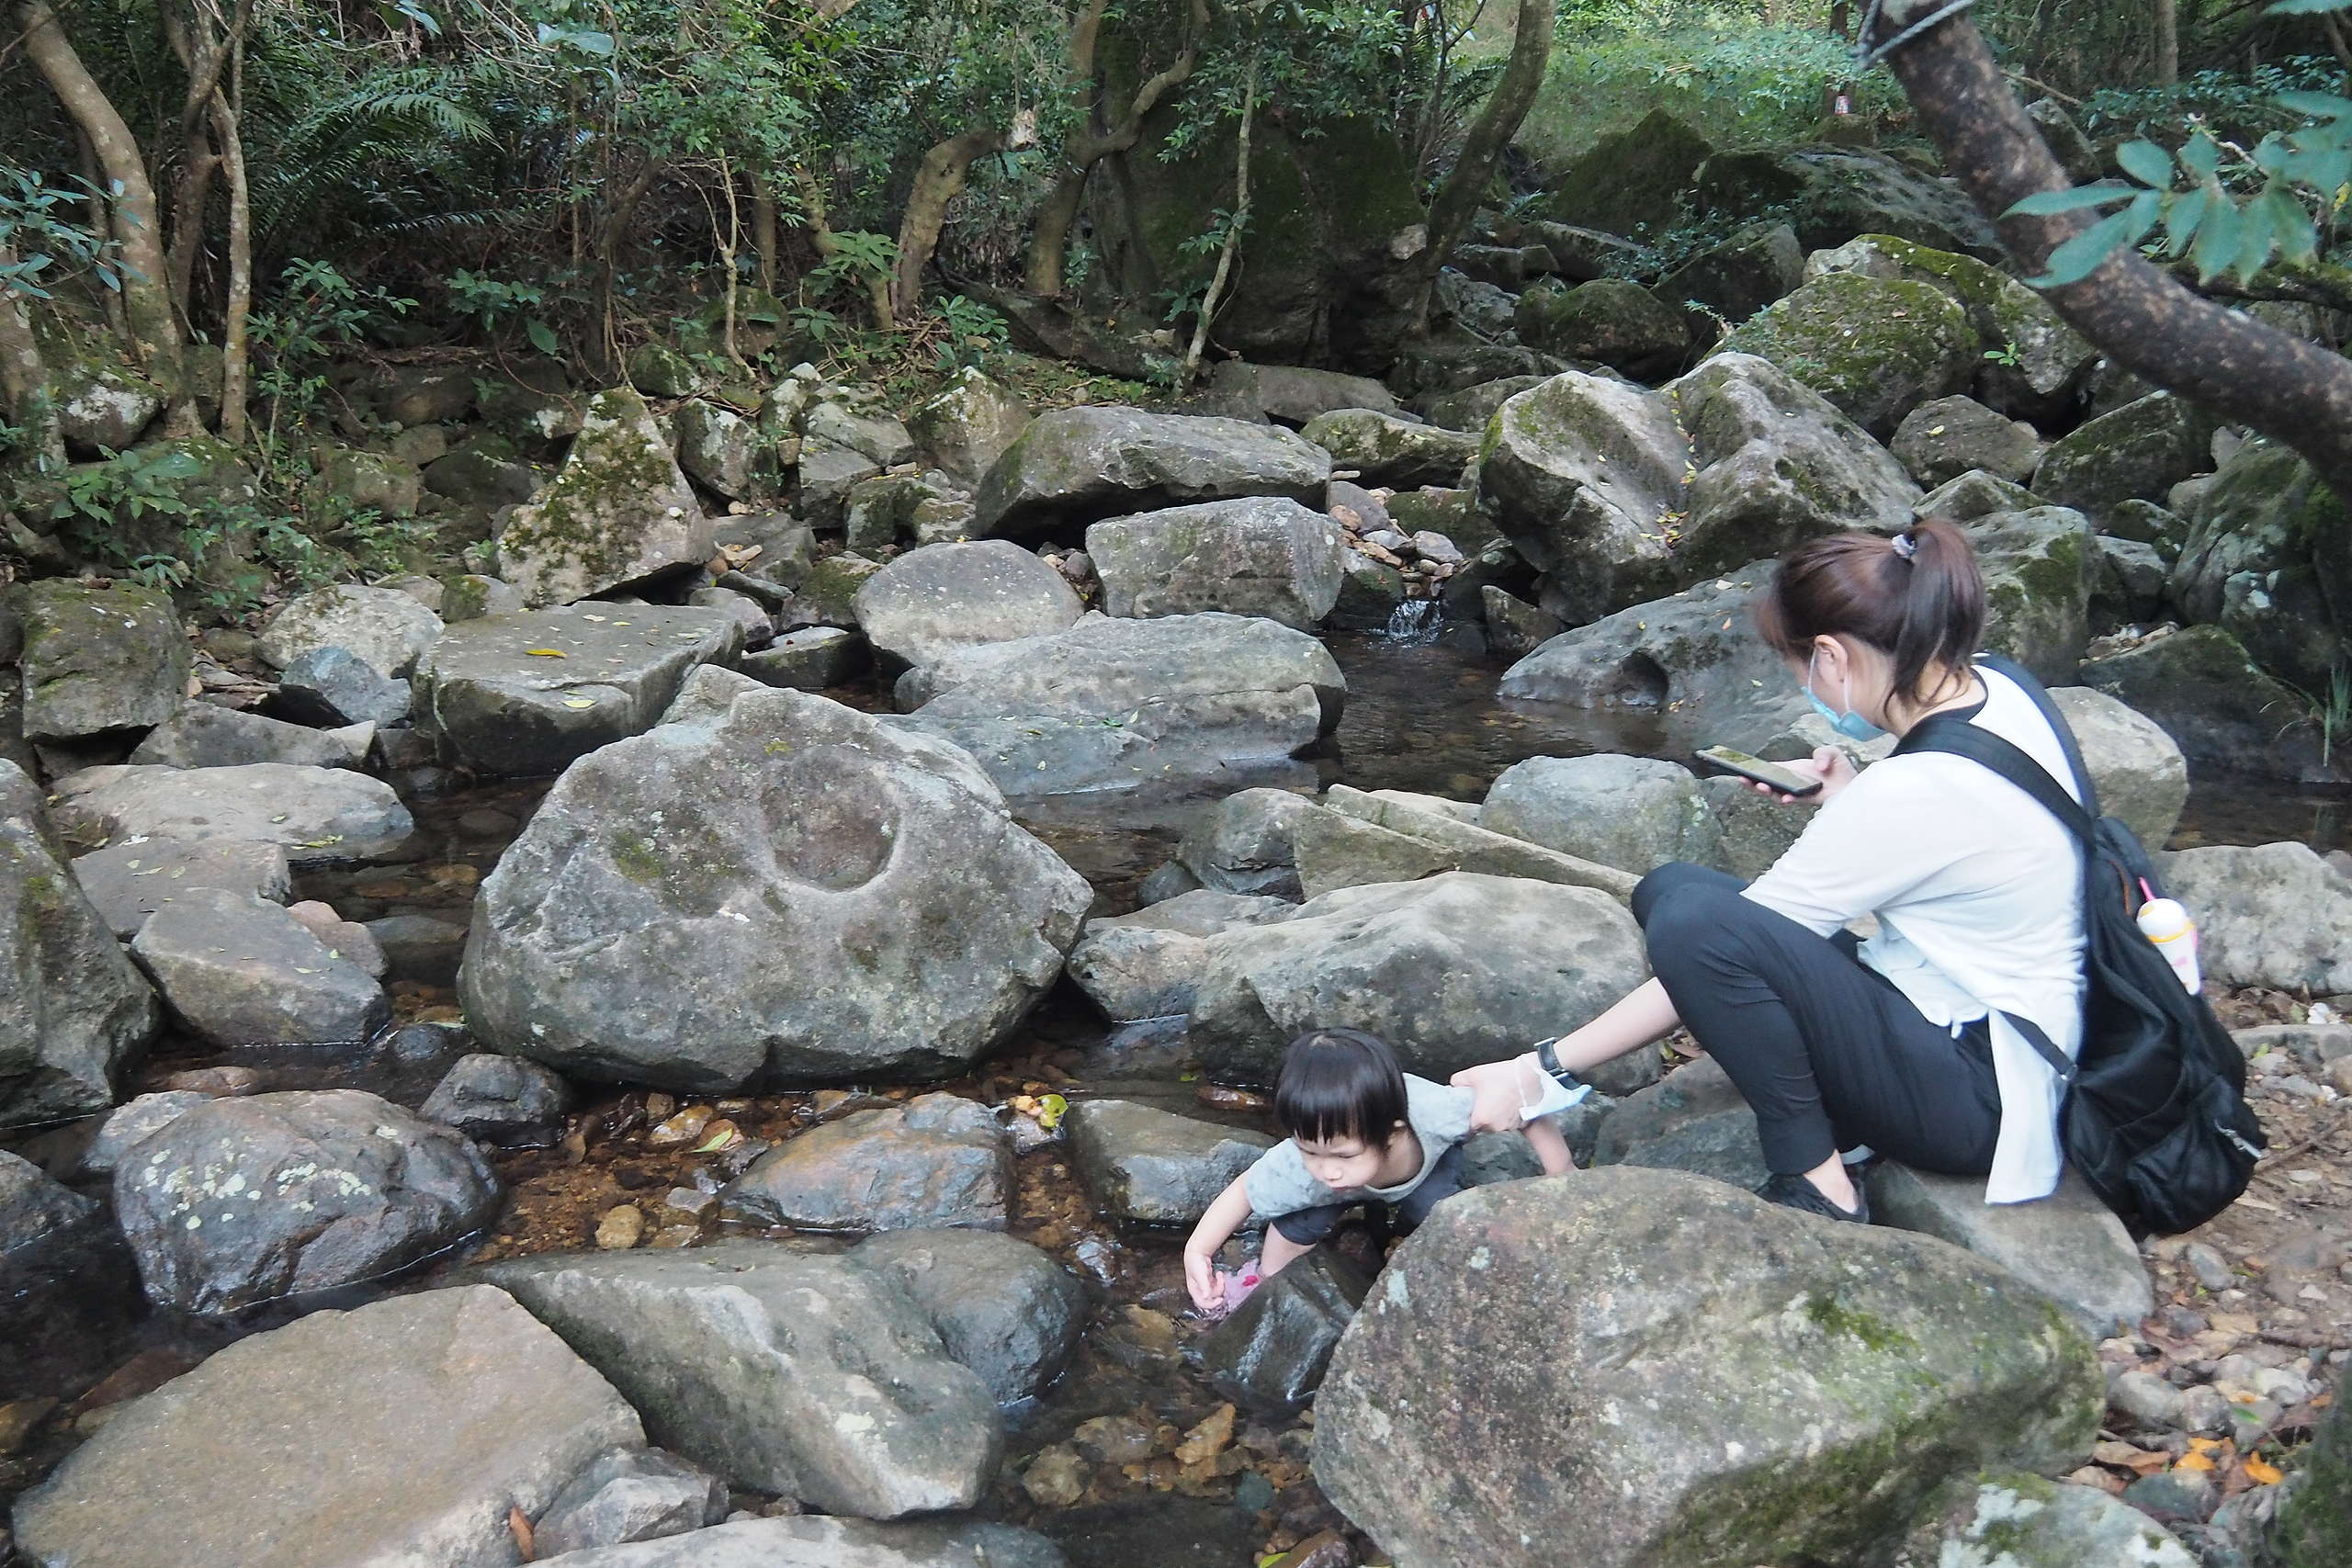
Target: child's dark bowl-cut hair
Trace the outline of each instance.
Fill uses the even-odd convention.
[[[1395,1126],[1408,1118],[1405,1077],[1388,1044],[1361,1030],[1341,1027],[1312,1030],[1295,1038],[1287,1048],[1273,1100],[1277,1122],[1291,1138],[1311,1142],[1353,1139],[1371,1145],[1385,1145]]]

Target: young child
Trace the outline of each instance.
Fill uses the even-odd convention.
[[[1214,1201],[1186,1242],[1184,1260],[1187,1289],[1199,1310],[1218,1315],[1236,1303],[1213,1261],[1218,1249],[1255,1212],[1268,1219],[1258,1278],[1271,1277],[1331,1235],[1346,1208],[1366,1201],[1385,1202],[1404,1231],[1417,1226],[1437,1202],[1462,1190],[1460,1145],[1470,1135],[1473,1095],[1401,1071],[1388,1045],[1368,1032],[1333,1027],[1301,1034],[1287,1049],[1274,1100],[1275,1119],[1287,1135]],[[1574,1168],[1564,1136],[1549,1121],[1531,1120],[1524,1130],[1546,1175]]]

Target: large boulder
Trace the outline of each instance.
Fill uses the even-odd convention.
[[[583,424],[556,478],[534,500],[517,507],[497,539],[499,574],[536,607],[566,603],[707,561],[714,552],[712,530],[667,441],[639,393],[625,388],[601,392],[589,400]]]
[[[1811,709],[1780,658],[1756,634],[1750,614],[1754,596],[1770,581],[1771,562],[1756,562],[1664,599],[1638,604],[1555,637],[1510,667],[1499,684],[1503,697],[1686,716],[1713,741],[1753,750]]]
[[[171,717],[185,699],[191,660],[187,636],[166,594],[128,583],[102,589],[73,580],[47,580],[15,590],[9,605],[21,624],[21,728],[25,739],[64,742],[115,730],[152,726]]]
[[[1084,880],[1009,818],[1000,794],[965,753],[814,695],[764,688],[600,750],[569,769],[481,886],[459,985],[469,1025],[483,1041],[577,1075],[713,1092],[747,1084],[951,1075],[1000,1043],[1057,975],[1091,896]]]
[[[2132,500],[2164,502],[2175,484],[2212,468],[2210,447],[2216,423],[2211,415],[2170,393],[2157,392],[2088,421],[2057,441],[2042,456],[2030,485],[2034,494],[2049,503],[2074,508],[2102,523],[2120,504]]]
[[[1393,394],[1378,380],[1342,372],[1300,366],[1256,364],[1237,357],[1218,361],[1196,400],[1201,412],[1301,427],[1333,411],[1347,409],[1394,412],[1398,406]]]
[[[2308,692],[2324,692],[2343,657],[2345,630],[2352,617],[2352,525],[2340,500],[2297,453],[2267,441],[2248,441],[2222,465],[2193,506],[2188,536],[2169,575],[2168,594],[2190,621],[2216,623],[2233,635],[2263,666]]]
[[[1296,825],[1312,807],[1306,797],[1283,789],[1261,787],[1229,794],[1199,814],[1180,841],[1175,858],[1204,888],[1226,893],[1296,899],[1301,893],[1292,844]]]
[[[2179,851],[2162,857],[2161,869],[2167,891],[2188,908],[2198,925],[2199,963],[2208,987],[2258,987],[2320,996],[2352,991],[2352,884],[2306,844],[2284,841],[2258,846],[2208,846]]]
[[[1310,900],[1339,889],[1373,884],[1415,882],[1441,872],[1460,871],[1596,889],[1622,901],[1629,898],[1638,879],[1632,874],[1487,828],[1464,816],[1460,803],[1393,792],[1366,793],[1335,784],[1295,828],[1294,845],[1301,887]]]
[[[285,852],[276,844],[233,840],[195,841],[152,838],[143,841],[127,841],[75,858],[70,868],[85,897],[120,941],[131,940],[149,917],[191,890],[218,888],[283,904],[290,898],[290,870]]]
[[[1018,396],[975,367],[966,367],[945,389],[919,407],[910,417],[908,428],[918,446],[941,468],[966,484],[976,484],[1030,424],[1033,413]]]
[[[1114,1022],[1190,1012],[1199,975],[1206,958],[1206,939],[1232,928],[1270,923],[1288,918],[1295,907],[1283,899],[1222,893],[1203,887],[1124,916],[1089,921],[1086,936],[1070,953],[1066,970],[1071,981]]]
[[[1089,615],[1064,632],[958,650],[901,676],[895,690],[903,726],[963,747],[1011,797],[1129,791],[1229,779],[1254,767],[1275,771],[1336,728],[1345,692],[1345,680],[1328,650],[1311,636],[1262,618],[1209,613],[1137,620]]]
[[[1075,532],[1094,520],[1195,502],[1256,495],[1283,497],[1309,503],[1318,500],[1329,476],[1330,459],[1323,450],[1284,428],[1238,420],[1151,413],[1125,407],[1091,405],[1056,411],[1038,417],[990,468],[976,496],[976,531],[1023,540]]]
[[[313,1568],[322,1562],[503,1568],[518,1561],[510,1517],[540,1515],[573,1475],[605,1448],[643,1442],[639,1418],[610,1385],[504,1293],[477,1285],[395,1297],[351,1311],[316,1311],[287,1326],[233,1343],[153,1393],[112,1409],[104,1427],[16,1506],[17,1541],[31,1560],[58,1568]]]
[[[115,1169],[113,1191],[117,1215],[136,1254],[148,1295],[159,1304],[196,1313],[227,1313],[277,1299],[374,1279],[437,1253],[484,1224],[495,1212],[499,1189],[489,1166],[469,1141],[373,1095],[355,1089],[286,1091],[213,1100],[188,1109],[137,1145]]]
[[[1997,1465],[2050,1472],[2080,1463],[2098,1431],[2103,1389],[2089,1343],[2046,1299],[1998,1269],[1942,1243],[1883,1229],[1835,1225],[1677,1172],[1619,1169],[1478,1189],[1441,1205],[1397,1255],[1347,1332],[1318,1395],[1315,1472],[1326,1495],[1408,1568],[1467,1562],[1509,1568],[1572,1561],[1589,1568],[1718,1568],[1718,1564],[1852,1560],[1905,1529],[1925,1499],[1955,1470]],[[1454,1375],[1466,1365],[1520,1368],[1506,1421],[1493,1388]]]
[[[1223,1190],[1250,1167],[1275,1141],[1262,1134],[1181,1115],[1149,1104],[1115,1099],[1090,1099],[1079,1101],[1069,1113],[1072,1158],[1089,1192],[1116,1218],[1148,1224],[1181,1225],[1196,1222]]]
[[[1793,230],[1784,223],[1758,223],[1699,254],[1666,276],[1656,287],[1656,295],[1667,303],[1711,321],[1736,327],[1798,288],[1804,279],[1805,255]],[[1691,323],[1704,342],[1715,333],[1696,319]]]
[[[1721,829],[1690,772],[1678,764],[1652,759],[1600,754],[1575,758],[1534,757],[1505,770],[1488,789],[1478,825],[1566,853],[1641,874],[1670,860],[1708,861],[1713,857]]]
[[[420,662],[415,682],[419,726],[454,759],[481,773],[510,775],[551,774],[595,749],[648,728],[669,705],[687,673],[701,664],[731,660],[742,643],[741,625],[723,611],[700,607],[611,604],[488,615],[452,626]]]
[[[2066,1171],[2057,1190],[2045,1198],[2024,1203],[1987,1203],[1983,1177],[1932,1174],[1887,1161],[1879,1162],[1867,1179],[1873,1223],[1938,1237],[1989,1260],[2056,1301],[2083,1333],[2095,1341],[2134,1331],[2155,1304],[2148,1270],[2129,1231],[2075,1171]]]
[[[413,819],[389,784],[349,770],[283,763],[258,763],[231,767],[101,766],[81,770],[54,782],[56,821],[78,841],[103,849],[141,838],[201,842],[229,840],[277,845],[293,865],[397,857],[413,835]]]
[[[1191,1036],[1209,1070],[1227,1078],[1272,1082],[1287,1042],[1307,1028],[1343,1025],[1363,1029],[1393,1044],[1407,1069],[1442,1081],[1460,1067],[1511,1055],[1532,1041],[1576,1029],[1632,989],[1646,974],[1640,935],[1622,903],[1595,889],[1453,871],[1412,883],[1351,886],[1308,901],[1288,921],[1226,932],[1210,940],[1207,966],[1198,984]]]
[[[2022,483],[2031,477],[2044,445],[2030,424],[2006,417],[1971,398],[1958,395],[1921,403],[1905,415],[1890,443],[1890,449],[1917,481],[1925,486],[1940,486],[1969,472],[1982,471],[2014,483]]]
[[[1310,628],[1329,613],[1340,592],[1344,550],[1340,527],[1330,516],[1290,500],[1250,497],[1155,511],[1096,522],[1085,530],[1086,551],[1102,583],[1102,608],[1110,615],[1138,618],[1215,611],[1261,616],[1301,630]]]
[[[2006,1472],[1956,1481],[1939,1494],[1927,1514],[1894,1550],[1894,1568],[2198,1568],[2199,1561],[2170,1530],[2143,1511],[2097,1487],[2052,1482],[2041,1476]]]
[[[1827,402],[1763,359],[1724,354],[1656,392],[1572,371],[1510,399],[1490,426],[1474,491],[1479,508],[1529,561],[1546,573],[1542,607],[1578,626],[1840,528],[1894,528],[1906,524],[1918,490],[1887,452]]]
[[[876,1232],[967,1225],[1001,1230],[1007,1223],[1013,1181],[1012,1154],[1004,1129],[986,1107],[954,1095],[933,1092],[900,1106],[859,1111],[809,1130],[764,1154],[723,1191],[729,1208],[762,1223],[817,1230]]]
[[[44,833],[36,788],[10,763],[0,766],[0,1126],[44,1122],[106,1111],[114,1104],[123,1077],[159,1030],[162,1016],[153,992],[118,946],[107,919],[96,910]]]
[[[2010,656],[2050,686],[2073,684],[2089,638],[2089,607],[2096,558],[2090,523],[2081,513],[2055,505],[2021,512],[1993,513],[1967,525],[1984,578],[1985,612],[1984,647]]]
[[[1990,226],[1951,182],[1921,175],[1891,157],[1868,150],[1803,147],[1714,153],[1697,168],[1690,182],[1690,206],[1695,214],[1723,220],[1773,217],[1791,224],[1807,253],[1840,246],[1860,235],[1893,236],[1939,251],[1997,254],[1996,242]]]
[[[2123,821],[2147,848],[2159,850],[2168,841],[2186,803],[2188,788],[2187,764],[2180,749],[2154,720],[2102,692],[2080,686],[2054,688],[2050,694],[2075,734],[2104,812]]]
[[[2256,666],[2235,638],[2219,626],[2188,626],[2082,665],[2079,677],[2083,684],[2117,698],[2158,725],[2177,743],[2190,766],[2294,780],[2324,773],[2316,727],[2305,722],[2311,707],[2308,699]]]
[[[754,420],[724,406],[696,398],[680,403],[671,415],[677,437],[676,457],[681,471],[725,500],[741,501],[766,489],[765,443]]]
[[[1064,1555],[1045,1538],[1024,1529],[1001,1523],[938,1522],[875,1523],[861,1518],[798,1517],[742,1517],[677,1536],[575,1552],[542,1561],[559,1568],[1069,1568]]]
[[[1597,362],[1637,379],[1657,380],[1671,374],[1688,361],[1688,335],[1681,312],[1632,279],[1604,277],[1565,288],[1554,282],[1530,288],[1521,296],[1514,317],[1520,339],[1547,353],[1571,360]]]
[[[1656,234],[1676,225],[1679,194],[1713,150],[1702,136],[1666,109],[1652,109],[1634,126],[1595,141],[1549,183],[1543,208],[1553,218],[1617,234]]]
[[[1883,441],[1892,436],[1904,416],[1922,403],[1962,391],[1972,384],[1983,351],[1964,311],[1946,294],[1929,284],[1840,271],[1815,278],[1742,324],[1724,338],[1718,352],[1755,354],[1770,360]]]
[[[887,563],[857,588],[854,600],[857,622],[875,649],[905,664],[923,665],[958,649],[1057,633],[1074,624],[1083,613],[1082,603],[1063,574],[1036,555],[1005,539],[929,544]]]
[[[926,1229],[888,1232],[870,1237],[850,1252],[850,1258],[891,1279],[927,1315],[950,1357],[980,1375],[1001,1404],[1009,1404],[1035,1396],[1054,1381],[1078,1346],[1090,1303],[1086,1289],[1071,1271],[1029,1243],[986,1231]]]
[[[641,1414],[654,1442],[720,1472],[734,1485],[783,1495],[828,1512],[879,1518],[973,1506],[994,1472],[1003,1441],[994,1398],[981,1376],[951,1359],[922,1309],[888,1277],[846,1258],[812,1255],[786,1242],[739,1239],[686,1250],[541,1255],[485,1266],[479,1276],[512,1294],[615,1383]]]
[[[376,976],[353,957],[335,950],[282,905],[240,891],[188,889],[145,921],[131,943],[131,952],[156,984],[172,1012],[190,1032],[212,1044],[232,1048],[278,1044],[360,1044],[391,1020],[390,1003]]]
[[[1301,429],[1304,438],[1329,452],[1336,468],[1356,470],[1359,483],[1408,489],[1425,485],[1453,486],[1477,454],[1479,442],[1470,424],[1449,427],[1444,422],[1417,423],[1390,412],[1368,408],[1347,408],[1317,415]]]
[[[277,762],[312,766],[356,768],[364,765],[376,731],[370,723],[325,731],[202,702],[187,702],[174,717],[152,729],[128,760],[133,764],[188,769]]]
[[[263,629],[258,646],[264,658],[281,670],[314,649],[330,647],[344,648],[387,677],[406,678],[443,630],[440,617],[412,595],[398,589],[345,584],[300,595],[282,605]]]

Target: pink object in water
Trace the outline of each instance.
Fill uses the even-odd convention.
[[[1225,1309],[1228,1313],[1238,1308],[1261,1281],[1261,1277],[1255,1265],[1248,1265],[1240,1272],[1219,1270],[1219,1279],[1223,1290]]]

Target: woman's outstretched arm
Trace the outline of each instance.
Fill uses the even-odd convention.
[[[1661,982],[1653,977],[1635,988],[1591,1021],[1558,1040],[1555,1049],[1561,1066],[1577,1073],[1663,1038],[1679,1026],[1679,1018]],[[1533,1102],[1545,1081],[1532,1052],[1505,1061],[1478,1065],[1453,1075],[1452,1084],[1474,1090],[1473,1126],[1479,1131],[1513,1131],[1522,1127],[1521,1107]]]

